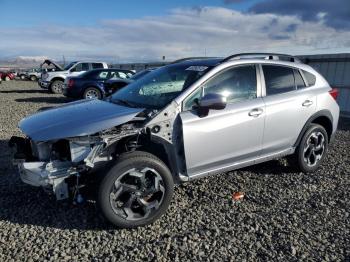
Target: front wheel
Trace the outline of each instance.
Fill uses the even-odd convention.
[[[63,90],[63,85],[64,85],[63,81],[59,80],[55,80],[51,85],[50,90],[52,93],[59,94],[61,94]]]
[[[5,79],[5,81],[10,81],[11,80],[9,76],[6,76]]]
[[[325,158],[328,147],[328,136],[326,131],[321,125],[315,124],[311,124],[303,136],[298,146],[294,155],[291,159],[297,166],[299,170],[305,173],[311,173],[317,170]]]
[[[130,153],[126,153],[120,157],[118,162],[111,169],[100,184],[98,195],[98,205],[104,216],[107,220],[116,226],[122,228],[132,228],[147,225],[152,223],[164,213],[165,213],[170,203],[173,194],[174,184],[171,173],[167,167],[160,159],[149,153],[138,151]]]

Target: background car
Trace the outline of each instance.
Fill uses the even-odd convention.
[[[156,68],[151,68],[153,69],[146,69],[139,72],[133,75],[129,78],[122,78],[114,77],[104,82],[104,89],[105,89],[107,93],[111,94],[115,92],[124,87],[132,82],[137,80],[141,78],[147,74],[155,69]]]
[[[11,72],[0,72],[2,80],[9,81],[14,79],[15,78],[15,74]]]
[[[50,60],[45,60],[41,67],[45,64],[54,67],[54,71],[48,71],[42,74],[39,83],[40,88],[48,89],[50,92],[58,94],[63,92],[64,81],[67,77],[76,76],[80,75],[87,71],[94,69],[107,69],[108,67],[107,63],[95,61],[96,62],[90,62],[78,61],[72,62],[63,68],[57,64]]]
[[[111,78],[116,78],[122,80],[122,79],[126,80],[136,73],[132,72],[134,71],[119,69],[94,69],[96,70],[91,70],[78,76],[72,77],[67,77],[64,83],[63,94],[68,97],[80,99],[81,98],[87,99],[91,99],[95,98],[100,99],[110,94],[110,90],[104,87],[104,82]]]
[[[32,69],[19,73],[18,75],[21,80],[25,80],[28,79],[32,81],[37,81],[41,76],[41,69],[39,68],[32,68]]]

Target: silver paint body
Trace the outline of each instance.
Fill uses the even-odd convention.
[[[181,181],[186,181],[212,174],[243,167],[291,154],[295,151],[295,144],[304,126],[313,115],[322,110],[326,110],[331,114],[333,122],[332,135],[336,131],[339,115],[339,106],[329,93],[331,88],[324,78],[313,69],[305,64],[272,60],[256,59],[242,59],[225,62],[216,66],[193,84],[150,120],[144,124],[144,129],[157,127],[161,131],[151,133],[151,137],[158,140],[176,153],[169,159],[171,166],[176,166],[177,174]],[[48,155],[49,149],[49,142],[60,139],[70,139],[72,162],[84,161],[86,166],[93,167],[98,160],[98,156],[107,140],[118,141],[122,136],[112,136],[108,138],[101,138],[104,142],[90,149],[89,142],[90,136],[102,131],[124,124],[135,119],[144,109],[126,107],[99,100],[85,100],[72,103],[33,115],[21,121],[19,125],[22,131],[34,141],[39,149],[39,154]],[[225,69],[248,64],[256,65],[257,87],[257,98],[245,101],[227,104],[226,108],[221,110],[210,110],[207,116],[201,117],[193,110],[184,110],[183,105],[184,101],[207,81]],[[266,96],[266,90],[262,64],[269,64],[280,65],[308,71],[316,76],[316,82],[314,86],[281,94]],[[66,197],[66,185],[62,179],[77,173],[70,166],[63,163],[38,162],[29,164],[21,163],[19,165],[24,182],[39,186],[49,184],[54,186],[54,190],[58,199]],[[139,130],[134,132],[128,131],[132,136]],[[182,150],[185,154],[178,154]],[[45,143],[40,146],[41,141]]]
[[[169,116],[166,120],[161,113],[159,117],[173,124],[177,115],[181,118],[186,167],[186,174],[181,174],[184,180],[189,180],[207,175],[243,167],[269,160],[294,153],[296,141],[304,126],[312,115],[322,110],[327,110],[331,113],[333,120],[333,126],[332,135],[336,131],[339,115],[339,107],[336,102],[329,94],[330,86],[322,76],[309,66],[301,63],[258,59],[243,59],[229,61],[219,65],[205,75],[179,96],[164,111]],[[209,79],[218,73],[228,68],[248,64],[257,64],[257,99],[228,104],[224,110],[210,110],[209,115],[201,118],[195,112],[182,109],[183,102]],[[264,76],[261,65],[265,64],[280,65],[308,71],[316,76],[316,82],[314,86],[281,94],[266,96],[266,90]],[[150,124],[156,123],[158,116]]]

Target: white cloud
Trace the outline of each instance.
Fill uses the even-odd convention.
[[[0,28],[0,49],[4,55],[12,56],[23,55],[42,55],[60,59],[63,54],[70,60],[74,59],[99,57],[111,61],[139,61],[160,60],[164,54],[168,60],[189,56],[203,56],[205,52],[210,56],[223,56],[237,52],[270,51],[300,54],[350,51],[350,31],[339,33],[336,29],[331,28],[320,22],[305,22],[294,16],[285,16],[270,14],[246,14],[226,8],[207,7],[199,9],[176,9],[167,15],[159,17],[146,17],[138,19],[120,19],[100,21],[96,26],[83,27],[52,25],[23,28]]]

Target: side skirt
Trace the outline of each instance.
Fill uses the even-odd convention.
[[[293,154],[295,151],[295,147],[293,147],[287,149],[270,154],[261,156],[257,158],[245,161],[234,163],[230,165],[219,168],[214,169],[199,173],[191,175],[190,175],[188,180],[183,180],[184,182],[187,181],[191,181],[195,179],[202,178],[207,176],[224,172],[228,171],[232,171],[241,168],[268,161],[279,158],[289,155]]]

